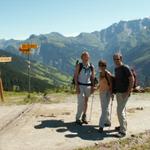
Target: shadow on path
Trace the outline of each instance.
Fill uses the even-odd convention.
[[[34,126],[35,129],[52,128],[57,128],[56,131],[60,133],[62,133],[66,132],[65,137],[68,138],[72,138],[79,137],[84,140],[90,140],[94,141],[99,140],[103,140],[104,138],[108,138],[115,137],[115,134],[112,132],[115,132],[115,130],[107,130],[103,132],[105,133],[99,133],[97,129],[95,128],[99,126],[90,125],[86,125],[80,126],[75,124],[75,122],[68,122],[66,123],[62,120],[45,120],[41,121],[41,124]],[[70,133],[68,135],[68,131],[72,133]]]

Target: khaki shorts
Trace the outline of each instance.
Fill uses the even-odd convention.
[[[80,90],[80,94],[82,94],[82,96],[89,97],[91,94],[91,86],[87,86],[81,85],[79,86]]]

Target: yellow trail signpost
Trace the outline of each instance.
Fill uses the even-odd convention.
[[[0,74],[0,95],[2,103],[4,100],[3,90],[3,86],[1,76],[1,71]],[[12,61],[12,57],[0,57],[0,63],[7,63]]]
[[[19,48],[19,52],[20,51],[24,54],[28,55],[28,98],[30,98],[31,87],[30,76],[30,64],[31,66],[30,62],[30,58],[31,50],[33,49],[37,49],[38,47],[39,46],[35,43],[23,43],[25,44],[21,44]]]

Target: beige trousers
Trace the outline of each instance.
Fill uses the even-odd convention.
[[[123,93],[116,93],[117,103],[117,112],[118,120],[120,124],[120,132],[125,133],[126,133],[127,127],[126,112],[126,104],[128,100],[129,97],[125,96],[125,94]]]
[[[100,96],[101,110],[101,116],[99,122],[99,126],[103,128],[105,125],[106,124],[111,124],[110,119],[109,109],[110,99],[111,95],[109,91],[103,91],[105,92],[100,92]]]

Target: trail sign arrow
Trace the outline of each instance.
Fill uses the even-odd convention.
[[[12,61],[12,57],[0,57],[0,62],[5,62],[3,63],[7,62],[11,62]]]

